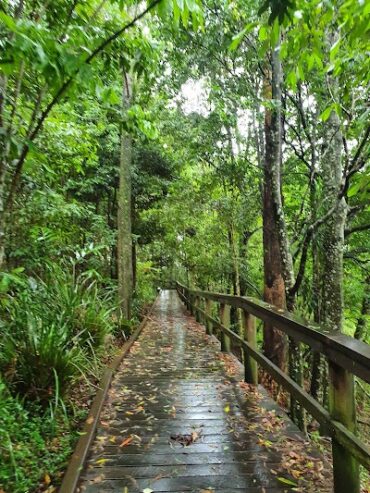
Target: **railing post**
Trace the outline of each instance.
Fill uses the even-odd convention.
[[[208,316],[211,316],[212,314],[212,303],[210,299],[206,299],[205,302],[205,311]],[[207,319],[205,321],[206,328],[206,332],[208,335],[212,335],[213,331],[213,325],[211,321]]]
[[[200,306],[200,300],[199,296],[195,296],[194,307],[195,314],[195,318],[198,323],[200,322],[200,315],[198,311],[198,309]]]
[[[185,293],[186,299],[186,305],[188,312],[192,313],[191,312],[191,296],[189,290],[187,289]]]
[[[243,310],[242,315],[243,324],[244,332],[244,339],[254,348],[256,348],[256,328],[255,317],[248,313],[247,311]],[[244,362],[245,372],[245,380],[246,382],[254,385],[258,385],[258,373],[257,362],[251,357],[246,349],[243,349]]]
[[[342,423],[348,429],[354,433],[356,430],[356,415],[355,400],[354,377],[346,370],[340,367],[333,362],[329,361],[329,408],[332,418]],[[359,465],[348,448],[345,448],[333,438],[332,443],[334,489],[334,493],[360,493],[360,482]]]
[[[230,306],[222,303],[220,305],[220,319],[221,325],[222,325],[227,328],[231,327],[230,326]],[[230,342],[230,338],[222,331],[221,332],[221,351],[224,352],[230,352],[231,346]]]
[[[190,292],[189,294],[190,309],[190,313],[193,317],[195,313],[194,304],[195,300],[193,295]]]

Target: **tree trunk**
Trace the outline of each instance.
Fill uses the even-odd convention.
[[[263,237],[264,259],[264,297],[265,301],[280,308],[285,309],[286,303],[285,286],[281,259],[278,227],[275,210],[273,192],[274,188],[280,187],[281,134],[280,129],[280,111],[276,108],[267,107],[265,113],[265,150],[263,196]],[[270,324],[264,323],[264,340],[263,347],[265,355],[282,369],[286,370],[287,341],[285,335]],[[274,99],[274,88],[268,76],[265,81],[264,94],[266,99]],[[279,178],[279,183],[272,183]]]
[[[312,295],[313,317],[314,322],[318,324],[320,323],[320,303],[321,281],[320,271],[319,248],[316,231],[312,236]],[[312,351],[311,371],[310,394],[317,400],[319,399],[320,389],[320,384],[322,372],[321,370],[322,365],[321,356],[319,352]],[[312,176],[310,186],[310,205],[312,213],[312,222],[315,222],[316,218],[317,195],[316,184]]]
[[[6,128],[5,113],[5,108],[7,96],[7,77],[0,75],[0,127],[1,131],[0,138],[0,271],[3,270],[5,257],[5,230],[6,226],[5,207],[6,184],[7,164],[7,157],[9,149],[10,141],[9,135],[5,132]]]
[[[368,275],[365,280],[365,285],[360,318],[359,316],[354,336],[356,339],[363,340],[366,333],[366,324],[367,318],[370,313],[370,275]]]
[[[0,271],[4,268],[5,251],[5,228],[6,224],[5,211],[5,164],[3,161],[0,168]]]
[[[322,284],[321,303],[321,327],[328,332],[341,332],[343,324],[343,263],[344,233],[347,211],[347,205],[344,198],[338,199],[342,184],[342,162],[341,158],[342,136],[339,117],[333,110],[325,126],[324,142],[326,146],[322,158],[324,215],[329,211],[333,211],[323,225],[321,232],[321,252],[322,256],[321,267]],[[352,432],[356,432],[355,398],[354,380],[353,375],[332,362],[329,362],[329,408],[332,418],[341,422]],[[350,491],[354,493],[360,493],[358,464],[350,452],[341,445],[334,439],[332,443],[333,463],[334,489],[340,491]]]
[[[338,195],[342,185],[342,163],[341,159],[342,137],[339,118],[333,110],[325,126],[325,134],[324,141],[326,145],[322,156],[323,194],[324,209],[323,215],[333,208],[333,212],[323,225],[321,229],[321,269],[322,287],[320,309],[321,324],[324,330],[333,331],[341,331],[343,322],[343,265],[344,233],[347,211],[347,206],[344,198],[338,201]]]
[[[132,235],[131,212],[132,191],[131,180],[132,142],[131,137],[122,126],[121,133],[120,165],[119,172],[118,214],[118,240],[117,244],[118,252],[118,287],[119,303],[122,316],[129,320],[131,315],[131,306],[133,286],[132,253]],[[132,93],[131,82],[129,74],[124,73],[123,78],[122,105],[122,112],[124,116],[131,103]]]

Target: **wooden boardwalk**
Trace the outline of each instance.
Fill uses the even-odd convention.
[[[330,472],[319,454],[261,388],[253,388],[242,382],[241,366],[234,357],[220,353],[219,344],[215,338],[206,335],[203,327],[187,314],[175,291],[164,291],[157,302],[151,318],[115,377],[100,422],[95,440],[78,491],[90,493],[178,492],[271,493],[288,491],[317,492],[331,492]]]

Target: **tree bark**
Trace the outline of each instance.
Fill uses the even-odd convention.
[[[264,297],[265,301],[285,310],[286,304],[285,285],[283,275],[283,268],[281,260],[278,226],[275,212],[273,190],[280,185],[281,136],[280,129],[280,111],[275,107],[267,107],[265,113],[265,149],[263,195],[263,238],[264,260]],[[282,369],[286,370],[287,341],[285,335],[271,325],[265,322],[264,329],[264,339],[263,348],[265,355]],[[272,83],[268,74],[265,80],[264,91],[265,98],[272,100],[275,96]],[[273,183],[279,178],[279,183]]]
[[[324,205],[323,216],[327,211],[336,208],[323,225],[320,232],[321,240],[321,271],[322,287],[320,309],[320,319],[323,330],[334,331],[341,331],[343,322],[343,265],[344,233],[347,211],[347,206],[343,197],[338,204],[338,195],[342,185],[342,162],[341,157],[342,135],[338,116],[333,110],[325,126],[324,142],[327,144],[322,156],[323,196]]]
[[[133,286],[132,251],[132,223],[131,219],[132,199],[131,169],[132,159],[132,139],[122,124],[121,133],[120,165],[119,172],[118,215],[117,221],[118,227],[117,255],[118,257],[118,288],[119,304],[122,316],[128,320],[131,316],[131,306]],[[122,103],[122,117],[124,118],[131,103],[132,95],[132,82],[129,74],[123,73],[123,80]]]
[[[347,205],[344,198],[338,201],[338,197],[342,186],[342,135],[339,117],[333,110],[325,126],[324,143],[325,147],[322,159],[324,214],[330,210],[334,210],[322,227],[321,234],[321,253],[322,257],[321,266],[322,285],[321,304],[321,327],[328,332],[341,332],[343,327],[343,266],[344,230],[347,213]],[[329,403],[329,408],[332,418],[341,422],[352,432],[356,433],[356,414],[354,380],[353,375],[334,363],[329,361],[329,387],[328,391]],[[357,462],[350,452],[334,439],[332,443],[334,489],[356,493],[360,492],[359,467]]]
[[[354,336],[356,339],[363,340],[366,333],[366,328],[367,318],[370,313],[370,275],[368,275],[365,280],[365,285],[362,304],[361,312],[360,316],[357,321],[357,324]]]

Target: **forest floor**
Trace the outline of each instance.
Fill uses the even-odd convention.
[[[332,491],[331,464],[314,444],[303,435],[261,387],[252,387],[242,381],[241,365],[233,356],[220,353],[218,340],[205,334],[205,329],[186,313],[175,291],[163,291],[149,321],[116,375],[101,417],[96,438],[79,488],[79,492],[168,492],[193,491],[206,493],[215,492],[275,492],[292,491],[324,493]]]

